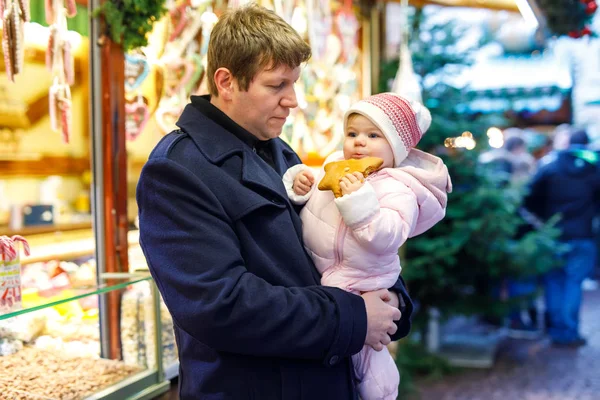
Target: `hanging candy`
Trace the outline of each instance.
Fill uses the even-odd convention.
[[[19,8],[21,12],[21,17],[25,23],[30,21],[30,11],[29,0],[18,0]]]
[[[189,2],[184,0],[182,3],[176,6],[169,10],[169,14],[172,27],[172,31],[168,39],[169,42],[173,41],[179,37],[186,26],[190,21],[189,12],[188,14]]]
[[[71,46],[68,36],[68,32],[66,15],[66,11],[62,6],[61,0],[56,0],[61,7],[56,8],[55,17],[55,22],[50,28],[48,42],[48,46],[46,54],[46,67],[51,71],[53,75],[61,75],[68,84],[74,84],[74,57],[72,53]]]
[[[344,63],[349,66],[353,66],[358,55],[358,34],[360,25],[352,8],[352,0],[344,0],[344,4],[338,13],[335,18],[339,33],[341,37]]]
[[[75,0],[65,0],[66,14],[67,16],[71,18],[75,16],[77,13],[76,3]],[[57,0],[59,1],[61,0]]]
[[[69,143],[71,130],[71,106],[72,108],[70,89],[68,85],[65,85],[64,91],[61,96],[58,100],[58,105],[60,114],[61,126],[61,130],[62,138],[64,143]]]
[[[49,25],[53,25],[55,16],[54,11],[54,0],[45,0],[45,15],[46,23]]]
[[[65,37],[61,42],[61,48],[63,60],[63,65],[66,82],[71,86],[74,82],[74,58],[71,49],[71,44],[69,40]]]
[[[1,0],[3,4],[2,6],[3,12],[2,11],[3,30],[2,45],[3,49],[6,72],[8,79],[14,82],[14,76],[22,71],[23,63],[23,24],[26,18],[30,13],[22,8],[17,0]]]
[[[49,96],[50,123],[52,131],[61,132],[63,141],[65,143],[69,143],[71,128],[71,95],[69,85],[59,82],[58,78],[55,77],[54,84],[50,87]]]
[[[46,52],[45,63],[48,71],[52,71],[52,68],[54,63],[54,59],[56,56],[56,49],[58,42],[58,29],[56,25],[51,25],[49,28],[48,44]]]

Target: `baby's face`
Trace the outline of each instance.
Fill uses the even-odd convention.
[[[354,114],[349,117],[346,129],[343,147],[344,159],[358,159],[370,156],[374,157],[378,157],[384,160],[382,168],[394,167],[394,158],[392,150],[386,138],[380,129],[375,126],[368,118],[358,114]]]

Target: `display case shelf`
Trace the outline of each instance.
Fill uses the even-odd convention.
[[[91,396],[85,398],[85,400],[120,400],[124,399],[133,400],[148,400],[153,399],[169,390],[170,384],[168,380],[156,382],[156,371],[149,370],[141,372],[122,381],[102,391],[98,392]]]
[[[65,231],[27,236],[31,250],[30,256],[22,256],[21,261],[22,265],[53,260],[55,259],[64,260],[72,260],[80,257],[93,256],[95,249],[95,239],[92,229],[79,229],[81,230]],[[128,246],[137,246],[139,242],[139,231],[133,230],[128,232]]]
[[[20,315],[80,299],[90,296],[104,294],[115,290],[124,289],[128,286],[143,281],[148,281],[152,279],[149,273],[141,273],[139,274],[133,274],[127,277],[113,277],[112,275],[106,274],[103,279],[104,283],[94,286],[72,287],[62,290],[53,292],[52,295],[47,297],[37,296],[36,301],[30,302],[28,295],[32,289],[22,288],[23,296],[23,308],[2,314],[0,314],[0,320],[11,318]]]

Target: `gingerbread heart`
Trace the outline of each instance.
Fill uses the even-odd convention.
[[[342,45],[342,54],[344,63],[350,66],[354,64],[358,53],[357,50],[359,48],[358,43],[358,34],[360,26],[355,14],[351,9],[347,9],[343,8],[336,16],[336,21]]]
[[[150,115],[147,99],[142,97],[133,103],[125,103],[125,131],[127,140],[133,141],[139,137],[149,119]]]
[[[172,96],[181,94],[182,89],[186,89],[189,85],[194,75],[195,66],[193,62],[182,58],[180,58],[170,61],[165,64],[165,92],[167,96]]]
[[[125,54],[125,86],[127,91],[133,91],[140,87],[149,74],[150,68],[147,58],[140,54]]]
[[[379,169],[383,164],[383,159],[376,157],[365,157],[360,159],[352,159],[337,161],[329,163],[324,166],[325,174],[318,186],[318,189],[324,191],[329,190],[333,191],[335,197],[337,198],[342,196],[342,192],[340,186],[340,179],[347,174],[355,172],[360,172],[366,177]]]
[[[183,2],[182,4],[170,10],[169,13],[171,25],[171,33],[169,37],[168,41],[171,42],[178,38],[190,20],[187,12],[188,6],[187,2]]]
[[[193,64],[192,72],[193,71],[189,81],[185,86],[185,91],[187,95],[193,92],[198,87],[200,79],[203,73],[204,69],[202,59],[199,54],[193,53],[188,56],[188,60]]]
[[[176,128],[176,122],[180,115],[183,109],[183,106],[179,104],[176,104],[164,98],[159,105],[154,115],[156,121],[163,133],[163,135],[167,134]]]

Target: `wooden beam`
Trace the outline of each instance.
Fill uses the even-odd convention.
[[[29,159],[25,158],[19,159],[0,159],[0,171],[2,171],[2,176],[13,176],[44,177],[52,175],[69,176],[79,176],[91,168],[89,158],[85,157],[80,158],[48,156],[41,156],[43,157]]]
[[[516,2],[513,0],[409,0],[409,4],[418,7],[422,7],[426,5],[437,5],[451,7],[485,8],[495,10],[504,10],[508,11],[519,12]],[[396,2],[400,2],[400,0],[392,0]]]
[[[104,208],[96,211],[101,213],[104,219],[105,267],[105,272],[128,272],[127,213],[127,193],[125,123],[125,84],[124,72],[125,66],[123,49],[105,36],[100,53],[102,69],[101,82],[102,100],[101,114],[103,147],[102,171],[103,169]],[[106,294],[107,304],[107,316],[109,323],[109,349],[111,359],[119,359],[121,354],[120,343],[120,303],[121,293],[114,291]],[[109,279],[106,283],[110,285],[112,283]]]

